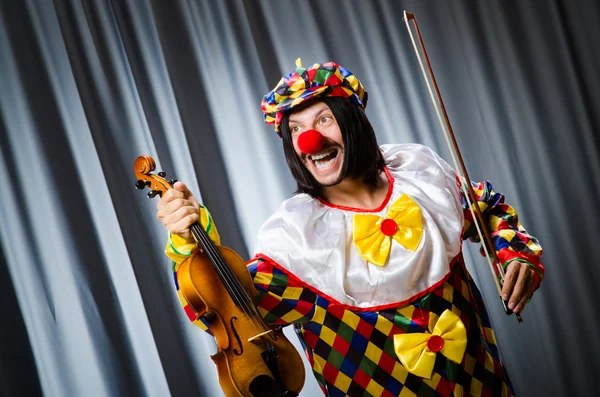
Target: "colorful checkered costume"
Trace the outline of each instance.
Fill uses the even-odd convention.
[[[424,287],[411,292],[409,300],[401,301],[402,297],[390,290],[390,303],[375,297],[376,304],[358,300],[356,305],[348,304],[315,287],[319,281],[304,274],[302,278],[290,270],[291,266],[274,260],[275,251],[258,253],[247,265],[259,294],[255,304],[268,324],[285,326],[292,324],[303,345],[315,377],[325,394],[329,396],[478,396],[513,396],[514,392],[499,357],[494,334],[480,293],[465,267],[460,249],[453,259],[444,264],[445,274]],[[515,259],[526,262],[536,271],[537,287],[543,276],[543,268],[539,259],[542,252],[537,240],[525,231],[512,207],[505,203],[502,195],[493,191],[491,184],[486,181],[473,185],[479,206],[489,226],[496,250],[505,264]],[[454,362],[437,353],[431,377],[419,377],[408,371],[398,358],[394,346],[394,335],[431,332],[439,318],[447,310],[458,316],[466,330],[467,344],[461,362]],[[417,162],[406,159],[424,159],[434,178],[446,170],[450,179],[452,173],[444,162],[424,146],[417,145],[382,146],[386,163],[386,170],[391,188],[385,201],[390,202],[401,193],[409,194],[423,210],[424,219],[428,219],[426,198],[418,196],[423,184],[412,190],[410,177],[420,178],[427,170],[419,174],[408,168]],[[455,175],[454,181],[446,183],[442,177],[435,182],[443,185],[448,196],[457,200],[446,205],[460,212],[461,228],[457,229],[456,239],[478,241],[467,202],[458,188]],[[329,217],[327,223],[335,223],[340,216],[352,212],[306,197],[299,207],[322,211],[318,218]],[[166,252],[175,262],[174,271],[176,286],[178,264],[194,246],[180,247],[176,241],[170,240]],[[394,244],[389,261],[382,272],[403,266],[400,260],[406,249]],[[208,325],[199,320],[180,295],[181,302],[192,321],[206,331]],[[424,220],[424,230],[432,240],[433,220]],[[374,271],[380,268],[364,262],[364,268]],[[315,222],[316,233],[323,226]],[[340,241],[352,242],[346,235]],[[326,268],[334,268],[336,264],[330,262]],[[327,239],[326,234],[321,234],[319,240]],[[281,206],[289,208],[289,202]],[[353,247],[341,247],[346,251]]]

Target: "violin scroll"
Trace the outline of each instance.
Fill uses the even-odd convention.
[[[135,174],[138,179],[135,185],[136,188],[141,190],[148,187],[152,190],[148,194],[149,199],[157,196],[162,197],[163,193],[170,189],[177,180],[172,180],[168,181],[164,179],[166,172],[160,172],[156,175],[150,173],[155,170],[156,164],[154,160],[151,156],[144,155],[137,158],[134,164],[134,168]]]

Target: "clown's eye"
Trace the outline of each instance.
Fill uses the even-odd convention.
[[[290,130],[292,134],[293,133],[297,132],[299,131],[299,127],[297,125],[293,125],[295,126],[292,126]]]
[[[332,119],[330,116],[323,116],[319,119],[319,123],[322,124],[324,124],[328,122]]]

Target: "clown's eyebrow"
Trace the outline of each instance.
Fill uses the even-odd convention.
[[[330,109],[326,107],[325,107],[318,112],[314,118],[316,119],[322,115],[322,113],[329,111],[330,111]],[[295,119],[291,118],[293,117],[291,115],[290,118],[288,122],[291,124],[292,123],[298,123],[299,121]]]

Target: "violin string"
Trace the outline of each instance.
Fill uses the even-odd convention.
[[[223,280],[229,284],[226,286],[230,288],[231,292],[235,293],[240,303],[246,305],[252,301],[250,297],[243,288],[240,281],[235,276],[225,262],[224,259],[220,253],[205,234],[200,231],[199,236],[202,241],[206,254],[213,259],[213,262],[217,264],[220,272],[226,280]]]
[[[197,237],[202,245],[202,247],[209,258],[210,258],[212,263],[216,264],[215,268],[220,274],[223,278],[223,282],[228,282],[229,291],[235,294],[241,304],[246,298],[237,288],[239,288],[239,280],[231,276],[223,264],[222,256],[212,249],[211,245],[204,235],[197,230],[195,230]],[[198,225],[194,225],[191,227],[198,227]]]
[[[246,303],[250,300],[249,296],[244,292],[246,291],[241,292],[242,287],[241,284],[234,275],[230,274],[230,271],[224,262],[224,260],[218,251],[214,250],[211,243],[207,238],[199,227],[199,225],[193,225],[192,228],[195,235],[207,255],[213,264],[216,270],[230,293],[233,294],[240,304]]]
[[[215,268],[220,275],[223,282],[226,287],[238,300],[243,311],[245,312],[253,326],[257,329],[264,331],[268,330],[262,318],[257,312],[251,298],[244,289],[241,283],[226,264],[224,259],[220,253],[216,248],[204,230],[196,223],[191,227],[194,234],[202,245],[207,255],[211,260]],[[257,326],[256,319],[259,319]]]
[[[222,257],[216,249],[205,232],[201,229],[199,225],[193,225],[192,230],[196,236],[199,242],[203,247],[207,256],[208,256],[215,269],[219,274],[224,285],[232,296],[239,302],[242,310],[247,316],[251,322],[254,328],[258,328],[253,318],[248,302],[245,298],[249,298],[246,294],[241,292],[241,285],[239,281],[235,276],[231,274]]]
[[[254,305],[250,297],[245,290],[237,277],[233,274],[219,251],[218,251],[210,238],[201,226],[197,223],[192,226],[192,231],[195,235],[214,265],[216,269],[222,277],[221,279],[228,290],[235,294],[244,312],[247,316],[255,329],[266,331],[270,329],[266,325]],[[267,338],[269,348],[273,347],[271,341]],[[265,342],[263,338],[260,338],[261,342]]]

